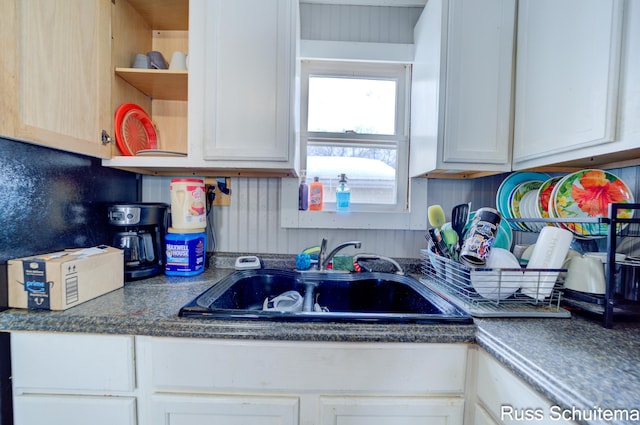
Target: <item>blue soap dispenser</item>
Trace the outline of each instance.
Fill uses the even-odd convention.
[[[347,185],[347,179],[346,174],[343,173],[339,175],[340,179],[337,186],[336,191],[336,210],[339,212],[344,212],[349,211],[350,199],[350,189]]]

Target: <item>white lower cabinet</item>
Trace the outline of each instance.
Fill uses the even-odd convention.
[[[132,397],[109,397],[103,396],[24,394],[14,396],[14,424],[19,425],[25,424],[70,425],[93,425],[136,424],[136,399]]]
[[[52,424],[198,425],[202,424],[251,425],[361,425],[462,424],[464,415],[468,344],[420,344],[252,341],[45,333],[15,332],[11,339],[15,425]]]
[[[387,425],[391,424],[416,425],[463,424],[464,402],[463,398],[444,397],[440,398],[410,397],[320,397],[320,416],[319,425]]]
[[[114,424],[137,425],[137,406],[135,394],[134,338],[130,336],[42,333],[17,333],[11,334],[13,400],[15,425],[39,425],[44,424],[59,425],[110,425]]]
[[[276,397],[199,395],[198,395],[156,395],[151,398],[151,423],[159,425],[209,425],[213,424],[236,425],[250,424],[255,425],[298,425],[298,407],[299,403],[297,398],[284,396]]]
[[[480,404],[476,403],[474,407],[473,418],[473,424],[476,425],[498,425],[498,424],[484,408]]]
[[[141,406],[141,415],[148,416],[153,424],[241,424],[362,425],[463,424],[464,398],[468,346],[464,344],[417,344],[250,341],[230,341],[199,339],[140,337],[136,339],[139,380],[142,398],[147,399],[146,406]]]
[[[477,373],[477,398],[475,415],[477,424],[520,424],[525,423],[548,424],[575,425],[575,422],[566,420],[555,410],[557,407],[547,399],[493,358],[485,351],[481,349],[478,353],[476,369]]]

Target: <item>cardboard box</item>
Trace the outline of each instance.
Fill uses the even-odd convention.
[[[124,259],[122,250],[102,245],[97,247],[71,250],[9,260],[8,267],[9,306],[15,308],[23,308],[49,310],[64,310],[82,303],[124,286]]]

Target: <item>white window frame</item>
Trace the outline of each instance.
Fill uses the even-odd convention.
[[[320,61],[304,60],[302,64],[301,80],[300,129],[301,138],[300,143],[301,156],[300,165],[302,170],[307,170],[307,148],[310,141],[316,142],[341,143],[349,144],[351,142],[372,146],[378,143],[387,143],[395,145],[397,150],[396,179],[396,198],[394,204],[353,203],[349,206],[351,211],[358,212],[406,211],[408,207],[409,123],[408,117],[410,94],[410,66],[405,64],[371,63],[339,61]],[[396,96],[395,127],[393,135],[382,135],[347,133],[319,132],[307,132],[309,79],[317,76],[334,77],[339,78],[360,77],[370,79],[395,80],[397,89]],[[324,207],[328,210],[335,210],[335,199],[324,199]],[[311,180],[313,176],[307,174],[307,179]]]
[[[320,140],[327,136],[332,140],[356,139],[374,142],[381,139],[398,141],[398,162],[396,170],[397,192],[396,203],[391,205],[375,204],[352,204],[350,213],[336,213],[334,200],[325,200],[323,211],[298,211],[298,178],[282,178],[281,226],[285,228],[324,228],[425,230],[426,225],[427,180],[423,178],[410,179],[408,175],[409,167],[410,92],[411,72],[410,66],[396,63],[391,67],[387,64],[366,63],[343,61],[306,61],[302,69],[300,84],[300,169],[306,169],[307,139]],[[399,78],[396,111],[396,134],[390,137],[384,136],[335,133],[307,133],[308,83],[309,75],[346,76],[350,75],[377,78]],[[401,77],[397,70],[399,66],[404,66]],[[307,184],[311,183],[313,176],[307,176]]]

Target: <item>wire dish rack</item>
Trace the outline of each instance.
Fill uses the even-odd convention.
[[[606,291],[604,295],[594,295],[564,290],[562,303],[575,311],[581,310],[589,313],[603,316],[603,323],[606,328],[613,328],[614,316],[640,318],[640,298],[638,288],[640,284],[640,266],[638,265],[640,249],[640,203],[611,203],[608,207],[608,217],[591,218],[515,219],[506,219],[512,230],[537,231],[544,225],[552,225],[565,228],[573,232],[575,239],[583,243],[593,243],[595,239],[606,239],[607,260],[605,269]],[[618,252],[628,255],[627,261],[620,263],[615,258]]]
[[[451,259],[439,256],[427,249],[421,249],[422,276],[420,281],[432,290],[475,317],[541,317],[570,318],[570,312],[561,307],[562,293],[559,289],[566,269],[504,269],[470,268]]]

